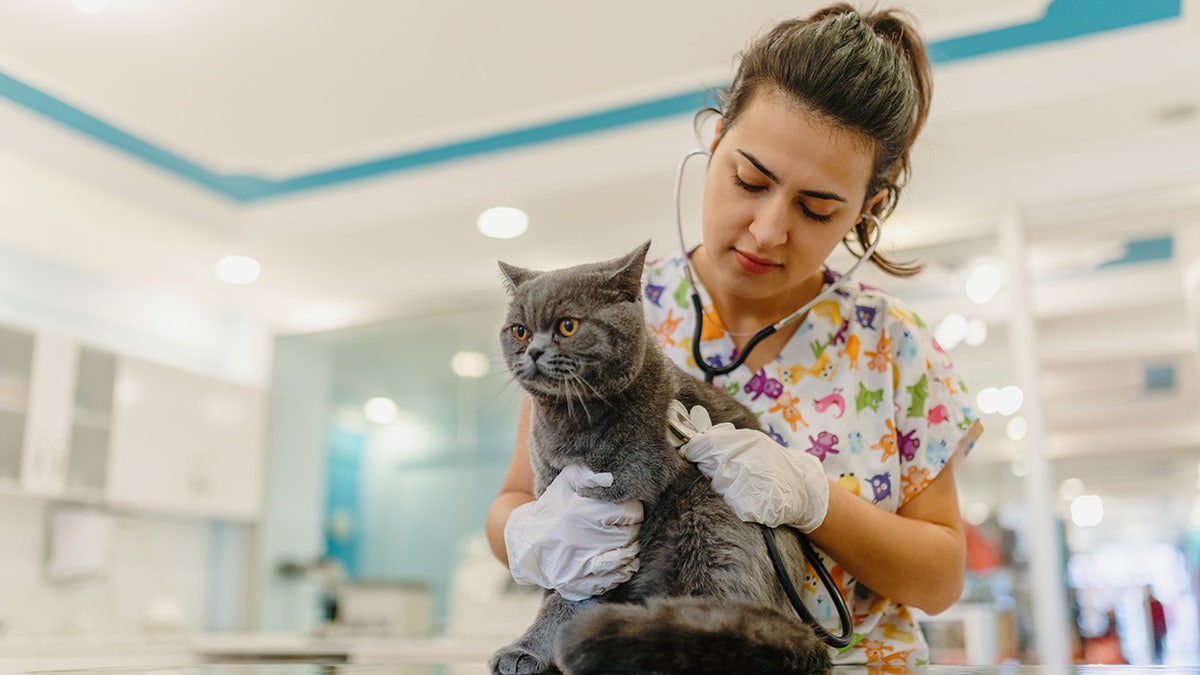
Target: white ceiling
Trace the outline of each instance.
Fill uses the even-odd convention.
[[[236,173],[285,180],[470,141],[720,85],[727,81],[735,49],[772,20],[816,8],[817,2],[694,2],[559,3],[546,1],[444,3],[191,0],[110,0],[98,14],[80,13],[68,0],[4,0],[0,2],[0,74],[212,174]],[[0,244],[104,277],[174,289],[256,316],[280,332],[330,328],[417,310],[446,300],[496,292],[495,258],[545,267],[620,253],[648,237],[669,251],[671,179],[678,156],[695,142],[687,113],[389,172],[241,203],[144,161],[148,152],[126,152],[20,104],[27,93],[0,98]],[[1166,192],[1191,200],[1200,181],[1200,120],[1169,111],[1200,102],[1200,39],[1195,0],[1184,0],[1182,17],[942,63],[935,68],[935,109],[917,155],[917,173],[893,228],[891,246],[925,244],[992,227],[999,212]],[[924,0],[904,3],[934,42],[1040,20],[1048,0]],[[486,240],[473,229],[477,212],[496,203],[520,206],[532,215],[530,233],[515,241]],[[211,278],[212,263],[222,254],[241,251],[260,257],[265,271],[259,284],[230,291]]]

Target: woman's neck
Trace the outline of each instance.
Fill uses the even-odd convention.
[[[765,298],[742,298],[711,282],[713,276],[702,246],[693,253],[692,260],[695,273],[708,292],[716,316],[705,316],[706,321],[718,320],[738,350],[744,349],[756,333],[780,321],[816,297],[824,286],[824,274],[818,274],[796,288]],[[794,319],[757,345],[746,359],[745,364],[752,372],[756,372],[778,356],[803,321],[803,316]]]
[[[761,330],[780,321],[809,302],[819,294],[824,286],[824,274],[820,272],[808,279],[802,284],[767,297],[749,298],[739,296],[713,281],[713,275],[703,246],[696,248],[692,256],[692,265],[699,282],[704,286],[724,328],[731,335],[748,337]],[[799,323],[802,316],[790,323]]]

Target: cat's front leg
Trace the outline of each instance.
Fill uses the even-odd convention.
[[[529,675],[560,672],[553,662],[554,641],[562,624],[580,609],[597,601],[591,599],[575,602],[566,600],[556,592],[550,591],[546,596],[533,623],[522,636],[506,647],[499,650],[489,660],[489,670],[494,675]]]

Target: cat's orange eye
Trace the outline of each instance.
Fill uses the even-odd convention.
[[[530,331],[525,326],[517,324],[511,328],[511,333],[514,338],[521,341],[524,341],[530,338]]]
[[[567,318],[561,320],[558,326],[558,332],[565,337],[570,337],[578,331],[579,325],[579,321],[571,318]]]

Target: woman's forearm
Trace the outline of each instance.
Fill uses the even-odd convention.
[[[523,504],[534,500],[533,494],[520,491],[507,491],[499,494],[493,503],[488,513],[485,530],[488,541],[492,551],[498,560],[507,566],[508,561],[504,536],[504,529],[509,516],[514,509]]]
[[[931,614],[939,614],[959,599],[962,591],[965,562],[965,545],[958,513],[956,491],[947,496],[945,484],[935,487],[942,477],[927,488],[932,493],[919,495],[913,500],[926,499],[926,503],[910,508],[926,518],[891,513],[873,506],[831,480],[828,514],[822,525],[809,535],[811,540],[841,565],[844,571],[878,593],[896,602],[917,607]],[[953,478],[948,476],[949,487],[953,490]],[[943,506],[938,510],[931,510],[934,505]]]

